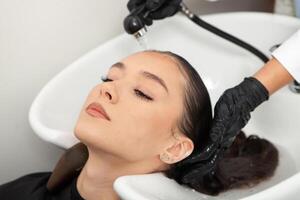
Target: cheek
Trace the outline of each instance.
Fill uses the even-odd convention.
[[[168,138],[172,131],[170,131],[173,120],[172,116],[167,112],[161,109],[154,110],[156,109],[151,108],[150,110],[140,110],[130,115],[126,123],[127,124],[125,132],[126,134],[126,138],[124,138],[125,144],[132,152],[138,156],[138,154],[145,154],[142,156],[153,156],[159,154],[161,150],[164,146]]]

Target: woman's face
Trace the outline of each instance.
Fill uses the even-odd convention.
[[[177,131],[177,122],[183,110],[183,100],[185,80],[178,67],[175,61],[169,56],[155,52],[139,52],[124,59],[110,68],[106,77],[112,81],[100,83],[93,88],[88,95],[80,113],[75,129],[75,133],[76,137],[88,146],[95,149],[100,150],[125,160],[134,162],[156,157],[168,146],[175,140],[172,134],[172,128]],[[96,118],[88,114],[86,111],[87,106],[93,102],[100,103],[105,110],[111,121],[101,118]]]

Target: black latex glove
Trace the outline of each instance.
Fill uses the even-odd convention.
[[[252,77],[244,79],[240,84],[232,88],[226,90],[219,99],[216,104],[214,111],[214,117],[211,130],[209,134],[210,138],[208,143],[204,149],[189,157],[183,162],[190,165],[194,165],[192,170],[184,178],[185,181],[189,181],[189,179],[193,179],[194,175],[200,172],[207,173],[213,173],[218,159],[222,157],[223,152],[231,145],[235,138],[235,137],[248,122],[250,118],[250,113],[258,106],[269,98],[269,94],[266,88],[256,79]]]
[[[152,21],[157,19],[161,19],[172,16],[177,13],[180,9],[180,4],[183,0],[131,0],[127,3],[127,7],[129,11],[133,14],[138,15],[141,19],[147,26],[152,25]]]

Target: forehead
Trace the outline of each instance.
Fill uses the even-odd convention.
[[[174,58],[168,55],[156,52],[139,52],[129,56],[125,58],[120,61],[126,65],[126,70],[130,71],[130,73],[137,73],[140,71],[146,71],[154,74],[158,76],[164,80],[169,90],[174,91],[182,91],[185,84],[185,79],[180,70],[178,61]]]

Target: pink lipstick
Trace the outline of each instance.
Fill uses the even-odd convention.
[[[96,102],[92,102],[94,103],[89,104],[87,108],[86,107],[86,112],[90,115],[97,118],[103,118],[110,121],[110,119],[108,115],[105,111],[103,107],[101,106],[102,105]]]

